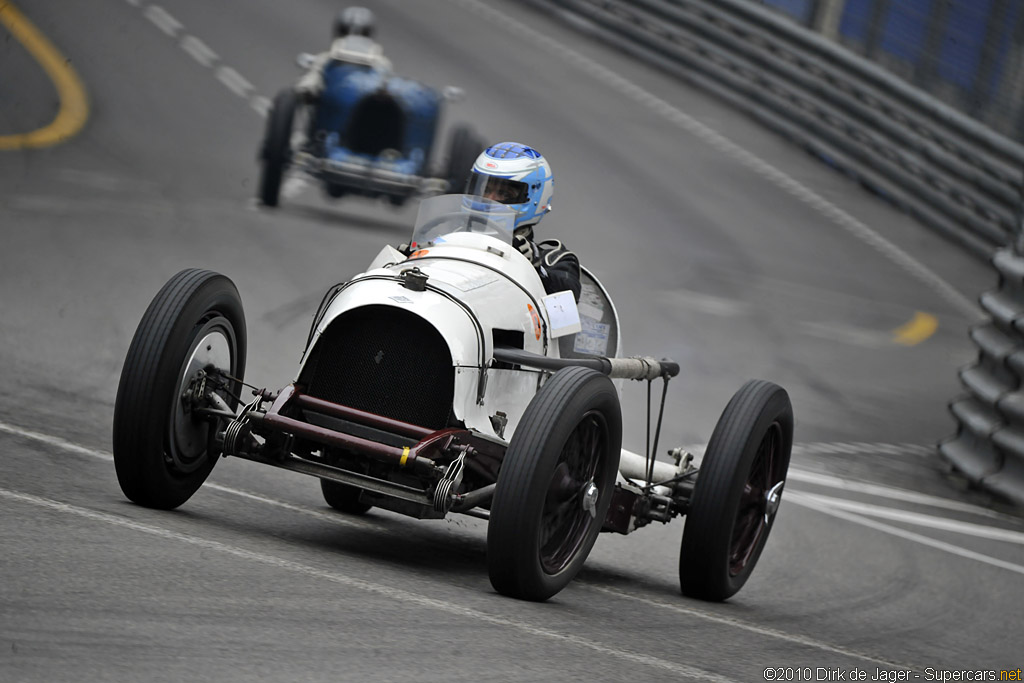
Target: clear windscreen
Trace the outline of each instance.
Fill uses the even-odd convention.
[[[438,242],[437,238],[454,233],[475,233],[489,235],[511,245],[513,237],[516,214],[509,206],[479,196],[460,194],[451,194],[432,197],[421,200],[411,242],[418,248],[426,247]]]

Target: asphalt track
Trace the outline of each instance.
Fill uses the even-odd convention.
[[[837,669],[846,676],[910,671],[909,680],[941,680],[943,671],[1019,669],[1024,615],[1024,523],[1014,514],[945,475],[931,447],[954,429],[945,404],[960,391],[955,371],[975,355],[966,328],[979,319],[975,297],[995,284],[995,273],[720,103],[629,60],[510,0],[382,0],[366,3],[378,15],[380,39],[399,72],[439,86],[460,85],[468,97],[448,110],[446,122],[469,121],[488,138],[528,141],[550,158],[556,175],[555,210],[542,227],[571,246],[612,292],[623,320],[627,352],[672,357],[684,367],[671,389],[664,443],[701,446],[732,392],[751,376],[772,379],[790,390],[797,415],[797,450],[778,522],[754,577],[728,604],[707,604],[680,597],[676,574],[682,519],[626,537],[602,536],[578,581],[544,605],[497,597],[486,578],[484,523],[466,517],[425,523],[379,511],[349,519],[324,506],[315,481],[228,458],[193,499],[171,514],[131,506],[118,490],[109,453],[112,410],[121,365],[138,319],[163,282],[183,267],[206,267],[229,275],[239,286],[250,325],[249,382],[277,387],[292,379],[312,311],[326,287],[359,272],[383,244],[404,241],[415,213],[361,200],[327,201],[314,186],[294,184],[279,211],[254,206],[255,159],[267,98],[296,79],[295,54],[325,48],[335,4],[324,2],[35,0],[18,6],[48,45],[16,33],[8,3],[0,3],[0,219],[0,455],[0,681],[498,680],[502,681],[763,680],[768,667],[810,667],[811,681]],[[626,447],[643,450],[643,388],[626,385]],[[778,680],[808,679],[794,668]]]

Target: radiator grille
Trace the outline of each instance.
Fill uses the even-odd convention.
[[[448,346],[439,333],[423,319],[407,311],[389,306],[367,306],[345,313],[332,322],[317,342],[299,379],[308,394],[324,400],[425,427],[439,429],[448,426],[454,393],[454,367]]]

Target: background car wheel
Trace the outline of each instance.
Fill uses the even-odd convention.
[[[539,601],[548,599],[567,585],[582,567],[603,524],[615,485],[621,446],[621,414],[616,388],[606,376],[583,367],[564,368],[551,377],[531,401],[511,440],[500,470],[492,505],[487,535],[487,559],[491,583],[499,593],[516,598]]]
[[[328,505],[335,509],[346,513],[359,515],[365,513],[372,508],[372,505],[359,501],[360,489],[352,486],[324,479],[320,479],[321,488],[324,499]]]
[[[332,199],[340,199],[346,194],[346,190],[344,186],[334,183],[326,183],[324,186],[324,191],[326,195]]]
[[[279,202],[279,195],[284,173],[291,159],[290,143],[297,104],[297,96],[293,90],[287,89],[281,91],[275,98],[269,114],[260,158],[262,163],[259,184],[259,199],[266,206],[277,206]]]
[[[712,601],[724,600],[735,594],[745,583],[757,562],[773,524],[789,463],[793,440],[793,410],[787,392],[778,385],[762,380],[750,380],[732,397],[715,427],[703,459],[687,515],[681,546],[679,569],[681,590],[684,595]]]
[[[115,403],[113,426],[113,457],[118,480],[123,493],[135,503],[151,508],[172,509],[187,501],[209,475],[219,455],[211,447],[213,424],[193,418],[181,398],[196,374],[212,365],[240,380],[244,372],[246,356],[246,331],[242,304],[234,284],[225,276],[205,270],[190,269],[179,272],[164,285],[147,309],[134,335],[123,367]],[[238,382],[219,394],[235,408],[241,387]]]
[[[485,144],[468,124],[458,124],[453,129],[451,137],[445,177],[449,183],[448,193],[461,193],[471,170],[476,159],[486,148]]]

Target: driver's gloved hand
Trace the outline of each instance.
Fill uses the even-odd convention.
[[[409,243],[402,243],[396,248],[399,252],[408,257],[412,253],[413,249]]]
[[[541,255],[537,246],[531,241],[520,235],[514,235],[513,240],[513,246],[529,260],[536,268],[541,262]]]

